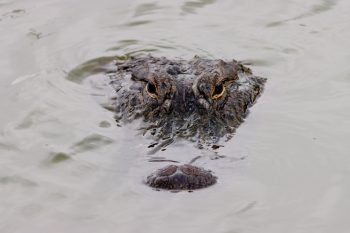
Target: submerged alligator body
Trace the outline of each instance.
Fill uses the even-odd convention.
[[[130,122],[137,118],[143,118],[144,125],[143,130],[147,133],[153,135],[156,141],[163,141],[163,145],[169,144],[177,137],[184,138],[197,143],[199,147],[206,145],[211,145],[223,137],[229,139],[247,115],[249,107],[253,105],[262,91],[266,79],[253,75],[250,69],[235,60],[229,61],[206,59],[195,56],[192,60],[176,60],[149,56],[131,58],[123,62],[116,62],[117,70],[110,75],[112,79],[112,85],[115,89],[117,94],[116,101],[116,119],[120,122]],[[183,189],[204,187],[214,183],[215,176],[209,176],[207,171],[203,169],[196,170],[192,175],[211,178],[204,179],[196,185],[190,183],[199,181],[193,177],[183,178],[190,173],[183,172],[188,165],[178,168],[176,174],[181,173],[181,180],[187,185],[178,185],[178,175],[167,176],[167,183],[162,188],[184,187]],[[147,182],[152,185],[151,178],[156,181],[155,176],[160,176],[167,173],[157,172],[150,176]],[[174,166],[172,172],[175,173]]]

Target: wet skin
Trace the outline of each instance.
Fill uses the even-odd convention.
[[[191,60],[174,60],[149,56],[132,58],[126,61],[116,63],[117,71],[111,74],[112,84],[117,93],[116,104],[116,119],[120,122],[130,122],[135,119],[142,117],[145,124],[144,131],[153,135],[156,141],[167,139],[172,141],[178,137],[187,139],[196,142],[199,147],[213,144],[223,137],[230,139],[235,130],[241,124],[248,113],[248,108],[254,104],[257,98],[261,94],[266,79],[253,75],[250,69],[244,66],[235,60],[229,61],[205,59],[196,56]],[[214,183],[210,178],[207,182],[201,182],[200,188]],[[194,179],[182,179],[187,184],[182,187],[191,187],[190,183]],[[168,188],[175,187],[175,180],[172,185],[172,179],[167,179]]]

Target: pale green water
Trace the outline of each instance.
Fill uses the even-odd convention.
[[[238,233],[242,232],[273,233],[346,233],[350,231],[349,215],[350,211],[350,150],[349,146],[350,130],[350,2],[345,0],[280,1],[274,0],[259,1],[255,0],[148,1],[102,0],[98,1],[37,0],[0,0],[0,157],[0,233],[76,232],[192,232]],[[214,160],[187,142],[176,143],[157,155],[169,159],[186,162],[199,155],[205,156],[196,164],[213,170],[219,178],[219,183],[212,187],[191,193],[156,192],[144,185],[141,180],[148,174],[165,163],[149,163],[146,147],[150,141],[136,134],[137,123],[120,128],[116,126],[111,112],[101,107],[99,101],[111,94],[107,87],[98,90],[93,80],[104,77],[100,74],[85,79],[89,75],[99,71],[100,64],[117,55],[133,54],[142,52],[160,56],[190,58],[196,54],[207,57],[244,60],[251,62],[254,73],[268,78],[267,88],[236,135],[219,152],[227,158]],[[78,65],[93,59],[97,61],[83,67]],[[67,77],[73,69],[75,75]]]

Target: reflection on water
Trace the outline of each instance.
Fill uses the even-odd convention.
[[[60,153],[53,154],[52,158],[51,158],[50,162],[55,164],[56,163],[60,163],[70,159],[71,157],[68,155],[64,153],[60,152]]]
[[[105,73],[109,71],[107,65],[112,63],[115,60],[122,60],[127,59],[127,56],[113,56],[109,57],[102,57],[90,60],[86,62],[85,62],[72,70],[68,73],[67,78],[69,80],[78,83],[82,82],[86,77],[96,74],[101,73]]]
[[[189,1],[185,2],[181,8],[183,11],[183,13],[187,13],[187,14],[191,13],[191,14],[195,13],[196,9],[198,9],[206,6],[207,5],[213,4],[217,1],[215,0],[200,0],[196,1]]]
[[[350,189],[348,179],[350,172],[350,151],[348,146],[350,123],[349,41],[350,31],[348,10],[350,6],[348,1],[314,0],[307,2],[299,0],[278,1],[274,0],[263,1],[247,0],[140,1],[108,0],[80,2],[65,0],[39,0],[35,2],[22,0],[0,0],[0,102],[2,109],[0,116],[0,233],[63,232],[253,232],[279,233],[284,232],[348,232],[350,225],[348,219]],[[150,53],[157,56],[192,58],[195,54],[211,58],[236,59],[252,66],[254,73],[269,79],[264,93],[232,140],[221,144],[212,152],[197,149],[185,141],[177,141],[166,149],[147,154],[158,146],[149,147],[152,140],[137,134],[138,123],[120,127],[114,122],[113,103],[103,101],[113,98],[113,91],[108,85],[108,78],[104,73],[113,70],[113,60],[123,60],[132,55]],[[143,184],[145,176],[161,166],[171,163],[190,163],[212,170],[219,179],[218,185],[191,193],[156,192]]]
[[[3,13],[0,17],[0,21],[7,19],[12,19],[20,17],[26,13],[27,12],[23,9],[17,9],[13,10],[9,12]],[[1,8],[1,4],[0,6]]]
[[[139,25],[149,24],[153,22],[149,20],[138,20],[140,21],[136,21],[130,22],[126,24],[125,25],[125,26],[130,27],[141,26]]]
[[[267,24],[266,26],[269,27],[273,27],[282,25],[290,21],[293,21],[301,19],[308,17],[325,12],[330,10],[336,5],[336,1],[334,0],[320,0],[320,3],[316,4],[311,6],[309,11],[287,19],[279,21],[275,21]]]
[[[158,9],[162,9],[161,8],[158,4],[159,3],[143,3],[136,7],[134,17],[137,17],[145,15],[151,15],[155,13]]]
[[[82,140],[74,144],[71,148],[75,153],[76,153],[98,149],[103,146],[106,145],[113,143],[113,140],[107,137],[106,137],[99,135],[91,135],[89,136],[88,136]]]
[[[5,176],[0,178],[0,184],[6,185],[7,184],[18,184],[22,186],[32,187],[37,185],[36,183],[24,178],[16,176]]]

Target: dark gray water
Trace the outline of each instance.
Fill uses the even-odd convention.
[[[93,1],[43,0],[0,0],[0,168],[0,233],[61,232],[194,232],[236,233],[241,232],[288,233],[345,233],[349,232],[350,194],[350,65],[350,2],[345,0],[277,1],[236,0],[158,1],[107,0]],[[268,78],[266,90],[232,140],[219,149],[219,154],[227,157],[215,160],[212,154],[198,150],[192,144],[180,141],[173,144],[165,151],[153,155],[181,162],[188,162],[197,156],[203,156],[194,163],[212,170],[219,178],[218,185],[191,193],[156,192],[141,182],[147,174],[166,163],[150,163],[151,156],[147,154],[150,140],[137,134],[137,123],[118,128],[113,119],[113,113],[100,106],[102,101],[109,98],[110,90],[100,72],[101,65],[118,56],[149,53],[157,56],[190,58],[196,54],[210,58],[237,59],[251,63],[254,73]]]

